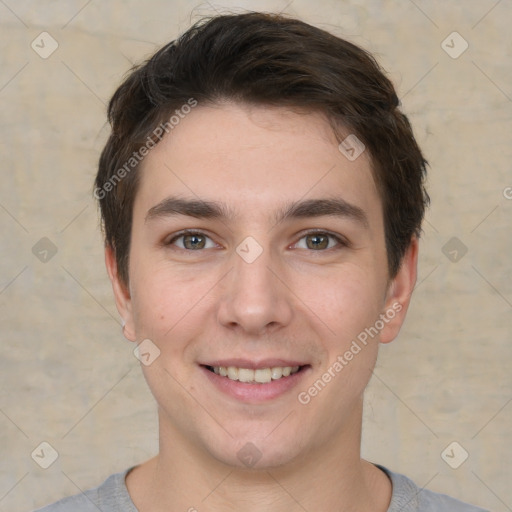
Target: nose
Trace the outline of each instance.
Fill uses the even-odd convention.
[[[239,329],[245,333],[257,336],[266,334],[289,324],[293,316],[292,301],[293,294],[287,284],[277,258],[273,259],[269,249],[265,248],[261,254],[252,262],[243,258],[237,253],[233,252],[233,268],[222,282],[222,294],[218,311],[218,320],[224,326],[233,329]]]

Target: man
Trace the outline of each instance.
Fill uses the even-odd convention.
[[[42,511],[262,511],[382,512],[482,510],[444,495],[419,489],[410,479],[360,458],[363,393],[375,367],[379,344],[394,340],[403,323],[416,279],[419,234],[428,196],[424,188],[426,163],[406,117],[399,111],[395,89],[369,54],[350,43],[297,20],[257,13],[216,17],[199,23],[133,71],[113,96],[108,109],[113,131],[102,153],[93,193],[99,199],[105,232],[106,262],[126,338],[137,344],[143,372],[158,405],[160,450],[152,460],[113,475],[97,488],[49,506]]]

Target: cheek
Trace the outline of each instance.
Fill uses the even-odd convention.
[[[368,269],[354,265],[348,265],[338,271],[329,272],[329,276],[315,281],[308,279],[304,281],[299,296],[307,298],[304,301],[315,314],[324,326],[327,332],[331,334],[330,339],[335,339],[337,345],[343,345],[367,327],[373,324],[378,316],[382,305],[378,298],[384,295],[384,289],[376,277]]]
[[[318,408],[327,408],[338,418],[347,418],[349,408],[356,406],[370,380],[377,359],[379,343],[379,335],[372,328],[379,317],[381,305],[377,295],[376,283],[371,281],[371,276],[354,273],[348,273],[331,280],[329,289],[315,298],[322,323],[329,327],[324,329],[326,336],[321,337],[326,354],[326,358],[322,367],[304,390],[306,398],[316,396]],[[334,419],[333,424],[338,424]]]
[[[203,313],[208,301],[204,294],[214,285],[214,280],[210,283],[209,279],[186,273],[154,268],[150,269],[143,269],[139,272],[134,271],[134,286],[132,290],[132,304],[136,330],[138,338],[144,337],[153,338],[162,342],[168,339],[177,340],[177,333],[183,334],[184,329],[191,329],[201,324],[194,319]]]

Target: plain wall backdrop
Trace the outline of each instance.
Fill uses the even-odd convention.
[[[426,0],[308,1],[226,1],[198,3],[173,0],[52,1],[0,0],[1,52],[0,56],[1,160],[0,221],[1,240],[0,279],[1,356],[0,361],[0,511],[23,512],[102,483],[108,475],[150,458],[158,449],[156,407],[133,353],[134,345],[123,338],[104,263],[98,213],[91,191],[99,153],[108,133],[106,103],[130,67],[185,30],[201,16],[218,12],[251,10],[284,12],[349,39],[373,52],[391,77],[430,165],[428,186],[432,201],[420,247],[419,279],[405,326],[393,344],[382,346],[375,374],[367,391],[363,433],[363,457],[410,476],[417,484],[499,512],[512,511],[511,471],[512,379],[511,375],[512,261],[512,2],[501,0],[430,1]],[[53,464],[43,469],[52,452],[46,441],[59,455]]]

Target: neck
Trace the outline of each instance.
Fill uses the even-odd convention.
[[[160,451],[157,456],[133,470],[126,479],[128,489],[139,512],[157,512],[172,509],[193,512],[239,511],[254,512],[264,509],[270,512],[303,512],[309,510],[335,511],[386,512],[391,498],[391,485],[386,475],[376,467],[360,458],[360,444],[362,407],[353,421],[348,422],[345,429],[332,442],[312,447],[310,451],[283,465],[261,469],[239,468],[222,463],[182,436],[160,418]]]

